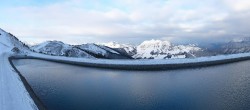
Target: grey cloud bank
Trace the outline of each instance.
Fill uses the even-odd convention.
[[[0,23],[3,29],[5,29],[15,34],[22,40],[28,42],[41,42],[47,40],[61,40],[68,43],[76,44],[90,42],[102,42],[115,41],[127,43],[139,43],[144,40],[153,39],[167,39],[176,42],[208,42],[219,42],[232,39],[238,37],[250,37],[250,24],[249,20],[250,16],[250,0],[240,0],[236,1],[232,0],[205,0],[201,1],[197,0],[157,0],[153,1],[145,0],[139,0],[135,1],[131,0],[108,0],[105,2],[81,0],[68,0],[70,1],[58,2],[51,4],[39,6],[27,6],[7,7],[0,11],[1,15],[6,15],[0,20],[7,21]]]

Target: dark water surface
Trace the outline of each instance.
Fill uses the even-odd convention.
[[[21,60],[14,60],[14,64],[27,80],[38,96],[47,107],[50,110],[250,110],[250,61],[245,61],[222,65],[199,68],[174,70],[154,71],[137,71],[117,70],[83,67],[57,63],[39,60],[23,59]]]

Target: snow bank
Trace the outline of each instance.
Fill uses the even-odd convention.
[[[8,60],[9,55],[10,56],[9,52],[3,52],[5,48],[0,43],[0,110],[36,110],[38,109],[34,102],[30,96],[28,91],[26,89],[19,76],[14,70],[10,64]]]
[[[19,75],[14,69],[10,63],[9,61],[9,57],[15,54],[11,51],[14,47],[17,51],[17,46],[19,51],[21,49],[25,51],[29,49],[28,48],[20,42],[13,35],[9,34],[1,29],[0,30],[0,110],[37,110],[38,108],[35,103],[32,99],[30,95],[29,91],[26,90],[26,85],[22,82],[23,80]]]

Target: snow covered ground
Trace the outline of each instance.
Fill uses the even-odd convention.
[[[21,80],[19,76],[14,70],[10,64],[8,60],[9,56],[11,56],[11,52],[10,48],[6,45],[0,42],[0,110],[36,110],[38,109],[34,102],[30,96],[24,85]]]

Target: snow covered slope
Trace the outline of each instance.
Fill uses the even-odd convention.
[[[58,41],[48,41],[31,47],[31,49],[35,51],[36,52],[45,54],[49,55],[62,56],[72,57],[87,58],[98,58],[115,59],[129,59],[133,58],[129,56],[113,49],[102,45],[92,44],[93,43],[78,45],[72,45],[66,44],[62,42]]]
[[[207,45],[204,47],[202,47],[207,49],[204,51],[208,52],[213,53],[209,55],[209,54],[206,56],[217,55],[224,55],[231,54],[246,53],[250,52],[250,37],[246,37],[242,38],[238,38],[234,39],[229,42],[221,43],[215,43]]]
[[[23,43],[19,42],[19,40],[12,35],[0,29],[0,110],[34,110],[38,109],[31,97],[30,98],[29,94],[17,73],[14,70],[10,64],[8,60],[9,57],[15,54],[24,54],[30,50]]]
[[[129,56],[118,51],[114,49],[103,45],[99,45],[91,43],[87,43],[89,44],[84,44],[77,46],[80,50],[81,49],[94,56],[97,58],[112,59],[129,59],[133,58]]]
[[[101,48],[95,44],[89,43],[91,44],[87,44],[79,45],[78,47],[83,50],[87,51],[94,54],[104,56],[107,54],[107,51]],[[111,51],[113,52],[111,53],[118,54],[119,54],[119,53]]]
[[[177,58],[188,58],[192,56],[195,57],[194,52],[198,51],[202,51],[200,50],[202,49],[194,45],[176,45],[176,46],[172,44],[168,41],[155,40],[151,40],[149,41],[145,41],[138,46],[137,47],[137,53],[132,57],[139,59],[160,59]]]
[[[123,44],[115,42],[110,42],[106,43],[99,44],[102,45],[112,48],[116,50],[124,53],[124,52],[129,55],[132,56],[136,54],[136,47],[128,44]]]
[[[0,43],[8,48],[12,48],[13,50],[11,51],[16,51],[16,52],[25,54],[26,53],[30,51],[29,47],[25,44],[23,43],[13,35],[10,33],[5,32],[4,30],[0,29],[0,37],[1,35],[0,39]]]
[[[59,41],[49,41],[42,43],[38,45],[33,46],[30,48],[36,52],[50,55],[60,56],[75,57],[80,57],[93,58],[95,58],[84,51],[79,49],[74,46],[72,46],[68,44],[64,44],[63,42]]]
[[[239,39],[235,40],[237,39],[230,41],[232,42],[229,42],[221,46],[222,51],[220,51],[224,53],[222,54],[232,54],[243,53],[250,52],[250,37],[247,37]]]
[[[138,46],[134,46],[126,44],[122,44],[115,42],[113,42],[98,44],[91,43],[79,45],[69,45],[59,41],[50,41],[34,46],[31,47],[34,51],[50,55],[63,56],[76,57],[91,58],[96,57],[94,58],[115,59],[158,59],[179,58],[185,58],[196,57],[195,53],[199,51],[202,51],[202,49],[194,45],[174,45],[167,41],[155,40],[151,40],[149,41],[145,41]],[[75,53],[69,55],[67,52]]]
[[[116,42],[102,43],[102,45],[104,45],[122,52],[123,51],[124,53],[124,50],[127,54],[136,59],[159,59],[178,58],[185,58],[196,57],[196,52],[201,52],[202,50],[202,49],[193,44],[187,45],[174,45],[169,42],[170,41],[154,40],[148,40],[150,41],[145,41],[139,45],[138,46],[134,46],[126,44],[121,44]]]

